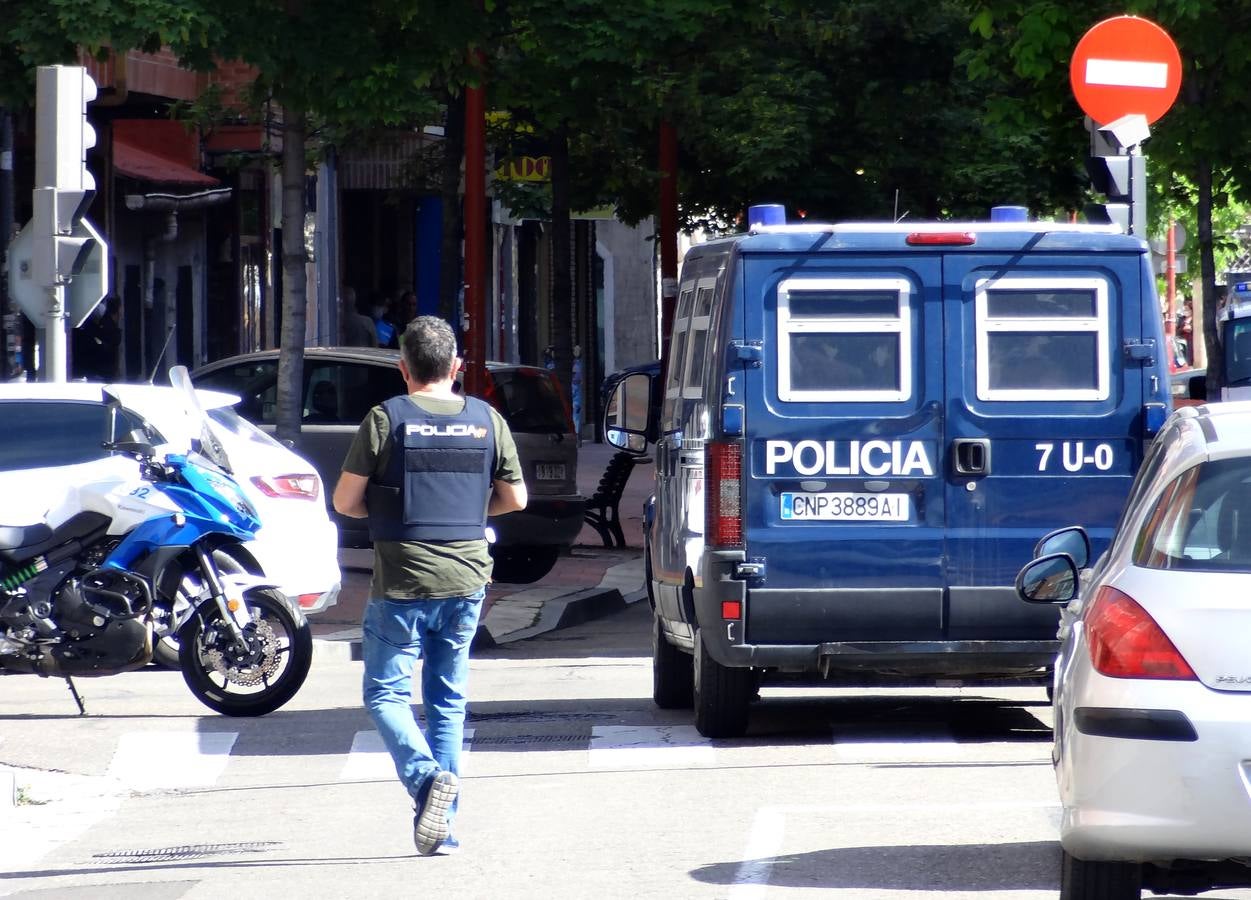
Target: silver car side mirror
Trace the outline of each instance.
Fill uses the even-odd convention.
[[[1078,568],[1073,558],[1068,553],[1055,553],[1034,560],[1025,566],[1017,576],[1016,587],[1019,596],[1027,602],[1064,605],[1076,598],[1080,582]]]

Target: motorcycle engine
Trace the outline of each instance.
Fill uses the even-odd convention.
[[[125,572],[97,569],[65,578],[52,593],[51,601],[34,599],[40,595],[35,590],[19,598],[11,597],[4,606],[3,623],[9,627],[0,638],[0,667],[15,671],[54,676],[85,676],[110,674],[147,664],[152,653],[151,600],[142,582]]]

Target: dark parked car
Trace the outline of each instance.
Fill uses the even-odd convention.
[[[577,445],[570,415],[557,382],[549,371],[538,367],[488,362],[489,385],[484,398],[504,416],[515,438],[529,496],[527,509],[490,519],[496,538],[492,548],[496,580],[527,584],[546,575],[563,549],[572,545],[581,530],[585,502],[576,487]],[[330,498],[348,448],[364,416],[375,405],[406,390],[397,367],[398,350],[346,347],[306,349],[302,383],[303,425],[295,449],[316,467]],[[276,416],[278,350],[245,354],[210,363],[191,373],[195,384],[241,395],[238,413],[272,433]],[[364,520],[346,518],[333,513],[343,546],[366,547],[370,544]]]

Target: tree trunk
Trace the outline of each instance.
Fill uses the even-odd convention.
[[[293,440],[300,434],[302,414],[302,374],[306,325],[306,255],[304,239],[306,165],[305,160],[307,120],[303,110],[286,108],[284,112],[282,160],[282,220],[283,312],[277,386],[276,436],[280,440]]]
[[[457,300],[463,286],[462,263],[463,210],[461,203],[461,175],[464,153],[465,125],[465,99],[462,93],[447,96],[441,174],[442,221],[439,306],[439,315],[452,323],[455,331],[460,335],[460,323],[455,320]]]
[[[1224,358],[1223,347],[1219,338],[1215,282],[1215,265],[1212,234],[1212,191],[1213,169],[1211,162],[1205,155],[1197,158],[1196,177],[1198,191],[1197,210],[1197,242],[1199,252],[1203,314],[1202,331],[1207,356],[1206,373],[1207,392],[1210,399],[1218,399],[1223,382]]]
[[[572,400],[573,326],[573,297],[571,248],[570,187],[567,126],[562,124],[551,135],[552,233],[551,240],[552,257],[551,278],[552,289],[551,304],[552,325],[551,342],[555,363],[555,371],[567,399]],[[580,429],[580,423],[574,423],[575,429]]]

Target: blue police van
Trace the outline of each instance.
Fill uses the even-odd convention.
[[[1147,244],[1108,226],[1016,221],[967,223],[753,225],[748,232],[694,246],[684,257],[657,439],[653,449],[645,420],[652,404],[647,374],[631,373],[614,386],[603,424],[609,442],[637,453],[655,449],[655,496],[645,511],[647,584],[654,611],[654,699],[662,708],[694,707],[696,727],[707,737],[742,735],[762,679],[820,680],[839,685],[1044,683],[1056,650],[1057,611],[1019,602],[1012,583],[1044,533],[1074,521],[1091,523],[1096,554],[1106,545],[1146,445],[1165,420],[1171,400],[1162,325]]]

